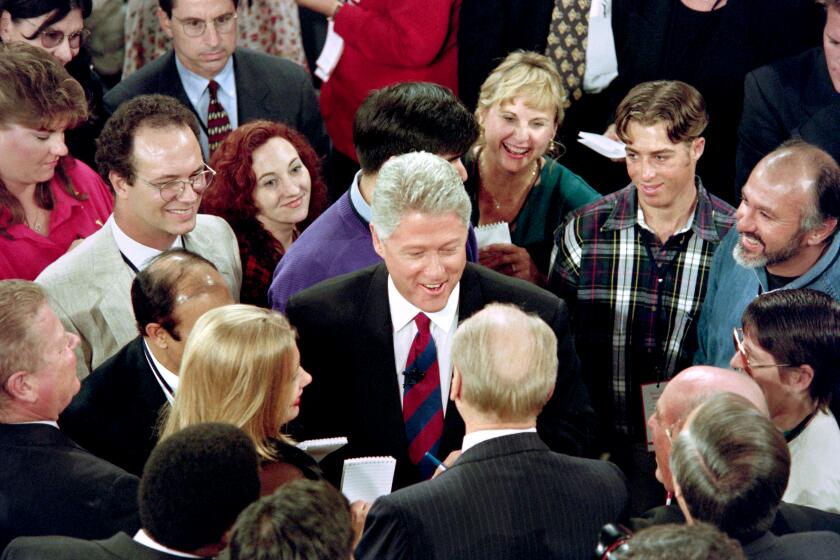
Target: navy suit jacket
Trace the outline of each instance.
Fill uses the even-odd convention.
[[[397,460],[394,488],[400,488],[420,480],[418,471],[410,461],[393,351],[393,333],[387,289],[388,272],[384,262],[362,270],[327,280],[298,293],[290,299],[286,311],[290,321],[298,331],[302,365],[314,378],[303,394],[296,434],[301,438],[347,436],[350,443],[321,462],[327,480],[338,483],[344,458],[377,455],[394,456]],[[460,282],[459,323],[492,302],[516,304],[527,312],[537,314],[551,326],[557,336],[559,367],[555,392],[539,417],[537,426],[541,436],[552,449],[579,456],[588,452],[593,438],[595,418],[580,372],[580,367],[569,328],[569,313],[565,302],[548,292],[523,281],[504,276],[479,265],[467,263]],[[439,454],[442,458],[460,447],[465,427],[451,399],[446,408]]]
[[[532,432],[489,439],[469,449],[448,470],[432,480],[409,487],[377,499],[367,517],[365,531],[355,554],[359,560],[387,558],[414,559],[574,559],[587,560],[592,557],[600,529],[606,523],[618,521],[624,512],[628,496],[624,477],[613,463],[572,457],[553,452]]]
[[[0,424],[0,530],[0,551],[16,536],[62,535],[88,539],[105,538],[122,530],[132,534],[139,529],[137,494],[139,481],[136,477],[80,448],[57,428],[43,424]]]
[[[183,557],[168,554],[145,546],[135,541],[128,535],[124,533],[119,533],[106,540],[89,541],[65,537],[28,537],[15,539],[7,548],[1,560],[40,560],[44,559],[59,560],[115,560],[119,559],[130,560],[183,560]]]
[[[304,134],[319,155],[324,156],[329,152],[329,140],[326,134],[311,79],[304,68],[286,59],[239,48],[233,54],[237,101],[238,122],[240,126],[252,120],[265,119],[282,122]],[[174,50],[146,65],[110,90],[104,98],[106,108],[110,114],[122,103],[142,94],[162,94],[174,97],[195,112],[183,87],[176,67]]]
[[[61,429],[74,441],[92,453],[138,476],[142,475],[143,467],[157,441],[156,428],[161,409],[167,405],[167,400],[144,355],[142,338],[138,336],[84,379],[80,391],[58,419]]]

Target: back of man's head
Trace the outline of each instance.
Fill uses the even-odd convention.
[[[369,94],[357,111],[354,122],[353,140],[362,170],[366,173],[376,173],[390,157],[410,152],[423,151],[452,157],[463,155],[478,137],[478,125],[471,113],[451,91],[439,85],[422,82],[407,82],[384,87]]]
[[[229,548],[229,560],[344,560],[352,557],[353,535],[349,506],[346,498],[325,481],[297,480],[281,486],[274,494],[264,497],[252,504],[241,513],[234,527]]]
[[[139,509],[143,529],[159,544],[182,552],[191,553],[205,549],[212,554],[220,549],[226,533],[244,508],[258,498],[260,489],[257,454],[253,442],[244,432],[229,424],[205,423],[188,427],[162,440],[153,451],[144,469],[139,492]]]
[[[502,422],[534,421],[554,390],[558,365],[556,336],[550,327],[539,317],[525,313],[513,305],[490,304],[461,324],[455,333],[452,344],[452,363],[459,373],[461,380],[461,399],[474,410],[487,418]]]
[[[46,292],[37,283],[21,280],[1,280],[0,285],[0,387],[4,387],[11,375],[20,370],[32,371],[37,370],[41,361],[38,334],[32,327],[33,321],[39,310],[48,303]],[[0,407],[4,400],[0,399]]]
[[[699,522],[692,524],[669,524],[655,525],[644,529],[635,534],[626,545],[626,551],[618,555],[619,560],[746,560],[746,556],[738,542],[728,537],[711,524]]]
[[[616,109],[616,133],[622,141],[628,142],[628,126],[633,122],[645,127],[664,123],[668,138],[673,143],[687,142],[700,137],[708,124],[708,116],[706,112],[704,99],[697,89],[686,83],[679,81],[658,80],[640,84],[631,89]]]
[[[379,239],[388,239],[398,226],[403,215],[409,212],[417,212],[436,217],[455,213],[467,230],[471,212],[471,204],[460,177],[455,169],[447,161],[430,153],[416,152],[401,155],[393,158],[384,165],[377,177],[376,187],[371,204],[371,221]]]
[[[755,380],[745,373],[712,366],[692,366],[682,371],[670,381],[662,395],[668,405],[669,414],[678,425],[674,431],[678,431],[684,421],[695,408],[717,394],[726,392],[739,395],[753,404],[757,409],[769,417],[769,412],[764,394]]]
[[[177,248],[165,251],[152,259],[146,267],[138,272],[131,286],[131,300],[138,329],[141,336],[147,336],[146,327],[151,323],[159,324],[178,340],[180,337],[177,331],[178,322],[174,314],[177,306],[207,291],[226,287],[214,264],[201,256],[185,249]]]
[[[769,419],[743,397],[729,393],[723,393],[712,397],[692,413],[686,426],[675,440],[671,451],[670,466],[678,489],[676,494],[692,518],[712,523],[732,537],[747,543],[763,534],[770,528],[787,485],[790,467],[790,455],[787,444],[782,434]]]

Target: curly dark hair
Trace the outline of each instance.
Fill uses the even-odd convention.
[[[272,138],[279,137],[288,141],[298,153],[303,164],[310,174],[311,184],[310,205],[307,217],[297,228],[302,231],[323,212],[327,205],[327,190],[322,175],[318,156],[303,135],[285,124],[264,120],[257,120],[236,128],[213,153],[210,165],[217,173],[212,186],[204,195],[201,207],[203,212],[219,216],[231,224],[240,242],[244,241],[259,249],[256,254],[270,250],[274,264],[284,255],[283,247],[263,226],[257,219],[258,211],[253,199],[253,192],[257,185],[257,180],[253,170],[253,152]]]
[[[193,112],[174,97],[156,94],[138,96],[120,105],[106,123],[97,141],[96,162],[98,170],[103,179],[110,185],[109,173],[113,171],[129,183],[133,183],[135,179],[132,157],[135,137],[138,129],[142,126],[158,129],[170,127],[187,127],[193,132],[198,140],[200,130],[197,118]]]

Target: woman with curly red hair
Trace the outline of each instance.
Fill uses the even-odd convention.
[[[204,196],[201,207],[204,212],[222,217],[231,225],[238,239],[243,269],[241,302],[267,307],[267,292],[275,267],[293,241],[326,207],[326,187],[322,178],[317,155],[302,135],[284,124],[260,120],[236,128],[214,152],[209,165],[217,172],[213,186]]]

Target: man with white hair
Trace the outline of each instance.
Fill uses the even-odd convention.
[[[292,297],[287,308],[288,317],[299,333],[302,365],[314,380],[303,397],[299,429],[304,437],[348,436],[349,444],[322,463],[328,478],[337,482],[342,459],[355,456],[390,455],[397,459],[395,489],[429,477],[435,466],[427,454],[442,457],[459,446],[465,430],[462,418],[449,399],[450,377],[450,349],[456,325],[491,302],[511,303],[537,314],[553,328],[559,342],[556,389],[537,420],[537,429],[551,449],[582,455],[589,446],[594,419],[569,331],[568,312],[564,301],[526,282],[510,278],[466,262],[466,244],[471,206],[457,171],[442,158],[423,152],[397,156],[381,167],[372,201],[372,241],[384,263],[323,282]]]
[[[554,390],[557,369],[556,338],[550,327],[538,317],[526,314],[512,305],[491,304],[459,325],[452,343],[453,372],[449,397],[467,426],[459,459],[436,479],[397,491],[376,501],[367,517],[366,530],[355,552],[358,559],[391,558],[586,558],[592,553],[600,527],[619,518],[627,506],[627,488],[621,471],[612,463],[572,457],[551,451],[536,433],[537,416]]]

